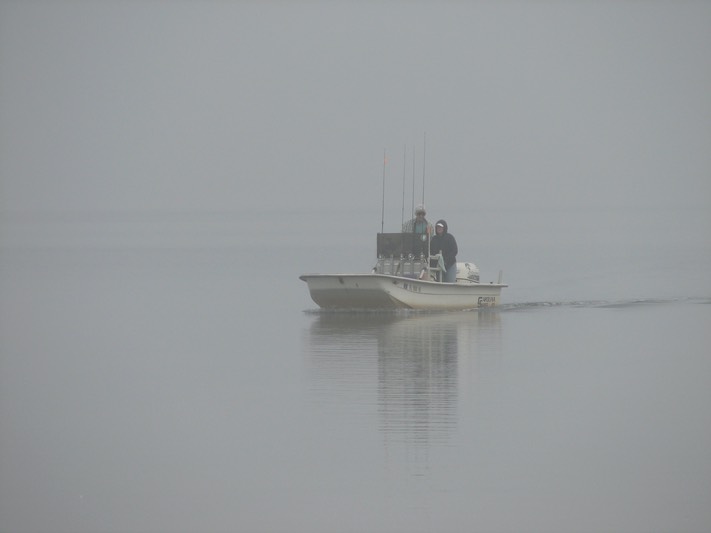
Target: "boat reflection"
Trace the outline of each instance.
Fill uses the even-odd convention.
[[[309,371],[312,389],[324,405],[349,405],[349,412],[360,407],[367,413],[375,402],[379,428],[389,442],[395,440],[413,443],[430,443],[449,440],[452,429],[456,427],[458,404],[476,379],[477,354],[482,350],[500,352],[500,319],[498,310],[432,313],[318,313],[310,327],[305,344],[310,364]]]

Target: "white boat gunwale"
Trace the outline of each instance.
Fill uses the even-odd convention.
[[[324,278],[328,277],[335,278],[354,278],[358,277],[375,278],[384,278],[393,280],[393,283],[400,281],[413,282],[424,285],[443,286],[467,286],[480,287],[487,286],[503,288],[509,287],[507,284],[490,282],[488,283],[478,283],[460,280],[455,283],[448,283],[432,280],[420,279],[404,276],[400,276],[388,274],[372,273],[337,273],[333,274],[315,273],[306,273],[299,276],[299,279],[305,281],[309,278],[320,277]]]
[[[501,289],[509,285],[498,283],[479,283],[462,280],[452,283],[417,279],[409,277],[375,273],[364,274],[352,273],[320,274],[301,274],[300,279],[307,282],[312,300],[322,308],[358,309],[407,308],[411,309],[458,310],[495,306],[499,304]]]

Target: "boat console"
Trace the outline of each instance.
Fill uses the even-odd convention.
[[[428,240],[425,235],[419,235],[411,233],[377,233],[377,263],[373,271],[374,273],[413,278],[420,278],[423,270],[427,270]]]
[[[435,281],[439,281],[440,268],[438,264],[439,255],[433,256],[428,255],[429,242],[426,235],[421,235],[410,233],[377,233],[377,262],[372,272],[378,274],[382,274],[417,279],[429,279]],[[472,283],[479,283],[479,269],[472,263],[457,263],[457,282]],[[430,260],[428,265],[428,256]]]
[[[408,257],[417,258],[428,255],[429,242],[426,235],[422,235],[411,233],[377,233],[377,257]]]

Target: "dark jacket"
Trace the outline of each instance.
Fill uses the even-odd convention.
[[[446,221],[440,219],[435,226],[435,236],[431,238],[430,247],[430,254],[436,254],[441,253],[443,257],[445,268],[448,269],[456,263],[456,256],[458,252],[458,249],[456,241],[453,235],[448,232],[448,227]],[[441,223],[444,227],[444,231],[441,235],[437,235],[436,230],[436,225]]]

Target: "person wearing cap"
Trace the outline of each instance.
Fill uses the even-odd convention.
[[[415,208],[415,218],[408,221],[403,224],[402,229],[402,233],[412,233],[422,235],[433,235],[434,231],[432,226],[425,217],[426,213],[425,206],[421,204]]]
[[[430,252],[432,255],[437,254],[441,254],[443,259],[445,270],[443,277],[443,282],[456,283],[456,257],[458,250],[456,240],[453,235],[448,232],[447,221],[440,219],[435,225],[435,235],[430,242]]]

